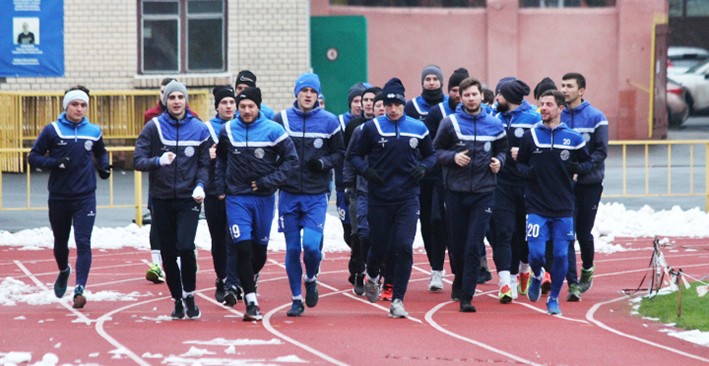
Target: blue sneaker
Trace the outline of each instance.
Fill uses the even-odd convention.
[[[67,288],[67,284],[71,271],[71,267],[69,266],[64,270],[59,272],[59,274],[54,284],[54,293],[57,298],[62,298],[66,292]]]
[[[542,281],[534,276],[532,276],[527,294],[530,301],[535,302],[540,298],[541,294],[541,283]],[[542,268],[540,276],[543,278],[545,272],[543,268]]]
[[[299,317],[304,312],[304,308],[302,300],[293,300],[292,306],[291,307],[287,312],[287,316],[290,317]]]
[[[551,315],[560,315],[562,314],[559,306],[558,299],[559,298],[555,298],[549,297],[547,301],[547,313]]]
[[[306,292],[305,297],[305,304],[311,308],[317,305],[319,299],[319,295],[317,285],[317,280],[309,282],[305,282],[305,288]]]

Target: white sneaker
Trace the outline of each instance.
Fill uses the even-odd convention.
[[[431,277],[428,288],[429,291],[436,292],[443,290],[444,285],[443,282],[443,277],[445,273],[446,272],[442,270],[440,271],[435,271],[435,270],[431,272]]]
[[[517,300],[518,296],[518,285],[517,276],[512,276],[510,283],[511,292],[512,298],[513,300]]]
[[[395,318],[404,318],[408,317],[408,313],[405,309],[403,305],[403,302],[399,299],[394,299],[391,304],[389,316]]]

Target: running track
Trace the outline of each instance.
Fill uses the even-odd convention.
[[[321,299],[316,308],[307,308],[302,318],[289,318],[284,315],[290,304],[282,252],[271,252],[259,283],[259,300],[265,319],[261,322],[242,322],[243,303],[227,309],[213,301],[213,272],[209,251],[199,252],[198,299],[203,316],[197,320],[170,321],[168,316],[173,308],[165,285],[154,285],[144,280],[146,252],[133,249],[95,251],[88,291],[115,291],[125,294],[137,292],[134,301],[93,301],[89,292],[87,308],[77,311],[70,307],[70,290],[62,301],[44,305],[0,306],[0,355],[11,351],[32,352],[32,364],[51,352],[58,356],[60,364],[157,365],[291,364],[297,362],[316,364],[395,364],[399,365],[456,363],[477,364],[595,365],[709,365],[709,348],[668,336],[664,330],[673,328],[632,315],[630,299],[619,291],[624,288],[635,288],[646,272],[652,248],[651,239],[620,239],[614,241],[632,250],[607,255],[597,253],[597,270],[593,288],[577,303],[561,302],[563,317],[553,317],[546,314],[544,300],[532,304],[525,297],[505,306],[497,302],[496,279],[479,287],[474,302],[479,312],[470,314],[458,313],[458,304],[450,301],[450,282],[442,293],[428,293],[427,288],[429,267],[423,252],[415,253],[415,264],[405,303],[409,319],[388,319],[388,302],[369,304],[365,298],[353,295],[347,279],[347,254],[327,252],[319,275]],[[50,250],[28,251],[3,246],[0,250],[0,281],[8,276],[49,292],[57,271]],[[709,274],[709,239],[677,239],[663,250],[670,265],[698,278]]]

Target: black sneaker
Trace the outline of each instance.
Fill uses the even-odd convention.
[[[491,272],[487,269],[483,267],[481,267],[478,275],[477,284],[483,284],[491,280],[492,278]]]
[[[243,321],[258,321],[262,320],[262,314],[261,314],[259,306],[253,303],[253,302],[246,305],[246,311],[243,317]]]
[[[476,312],[476,310],[475,306],[471,304],[471,300],[469,299],[464,299],[460,301],[460,312]]]
[[[226,294],[227,294],[226,285],[223,279],[221,279],[217,278],[215,282],[215,300],[220,303],[224,303]]]
[[[222,302],[224,305],[232,307],[240,300],[242,299],[242,293],[240,288],[238,287],[233,287],[232,285],[232,287],[226,290],[224,298]]]
[[[198,319],[201,315],[201,313],[198,307],[196,306],[194,296],[192,295],[188,295],[184,300],[185,305],[186,309],[186,314],[189,319]]]
[[[71,267],[69,266],[64,270],[59,272],[58,276],[54,284],[54,293],[57,298],[62,298],[66,292],[68,279],[70,275],[71,271]]]
[[[360,296],[364,294],[364,287],[365,275],[363,274],[356,274],[354,280],[354,286],[353,291],[356,295]]]
[[[174,299],[174,309],[171,315],[172,319],[183,319],[185,316],[185,311],[183,301],[182,299]]]
[[[293,300],[292,306],[291,307],[287,312],[287,316],[290,317],[299,317],[304,312],[304,308],[302,300]]]
[[[305,282],[306,295],[305,296],[305,305],[311,308],[316,306],[318,302],[319,298],[318,290],[317,285],[317,280],[310,282]]]
[[[73,308],[78,309],[84,308],[84,307],[86,303],[86,298],[84,295],[84,287],[78,284],[75,288],[74,292],[73,301]]]

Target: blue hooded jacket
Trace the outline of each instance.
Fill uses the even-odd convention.
[[[210,134],[212,140],[210,143],[210,147],[214,144],[218,144],[219,140],[219,135],[223,127],[228,121],[223,119],[218,115],[218,114],[210,120],[207,124]],[[216,159],[210,160],[209,177],[209,181],[205,189],[205,193],[208,195],[217,195],[215,180]],[[236,119],[239,116],[235,116]]]
[[[531,105],[524,99],[523,101],[514,111],[502,112],[497,112],[497,118],[501,120],[506,131],[508,142],[508,149],[505,164],[497,175],[498,181],[504,184],[520,187],[524,185],[524,179],[517,170],[516,166],[516,162],[512,157],[510,150],[511,148],[520,146],[520,142],[524,133],[542,121],[541,115],[536,108]]]
[[[608,151],[608,121],[606,117],[602,112],[590,105],[587,101],[583,101],[580,105],[573,109],[565,108],[562,112],[561,117],[561,121],[582,135],[586,144],[586,150],[591,157],[593,168],[587,173],[578,177],[578,184],[598,184],[603,182],[605,171],[605,161]]]
[[[94,158],[100,169],[109,169],[109,163],[108,154],[105,148],[100,127],[90,122],[85,117],[78,123],[70,122],[66,117],[66,112],[62,112],[57,120],[44,127],[34,144],[29,154],[28,161],[32,167],[51,170],[48,183],[49,199],[67,200],[84,198],[95,194],[96,186],[96,175],[94,165]],[[65,169],[57,168],[57,160],[68,156],[70,160]]]

